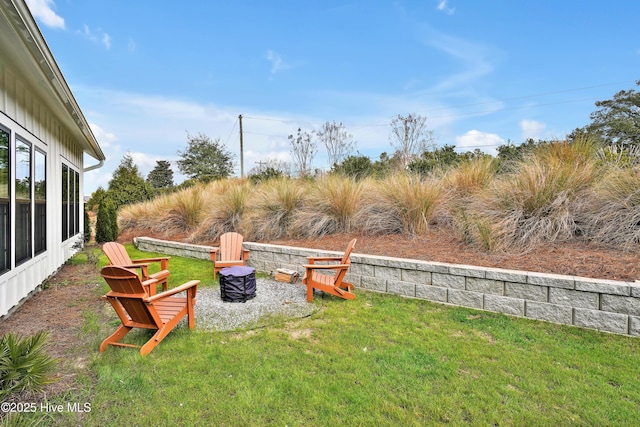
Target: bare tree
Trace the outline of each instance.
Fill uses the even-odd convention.
[[[312,170],[312,162],[318,150],[318,144],[313,138],[313,134],[306,131],[303,132],[299,127],[296,135],[289,135],[288,137],[290,144],[290,153],[293,159],[294,164],[299,172],[299,176],[304,177],[310,175]]]
[[[255,175],[266,172],[270,169],[277,172],[281,173],[283,175],[290,175],[290,164],[285,161],[277,159],[271,158],[265,158],[265,159],[258,161],[256,166],[249,170],[248,175]]]
[[[353,136],[346,131],[343,123],[338,123],[334,122],[325,122],[320,131],[317,132],[317,136],[323,143],[327,150],[330,167],[338,166],[355,148],[356,143],[353,140]]]
[[[389,137],[392,147],[398,151],[401,161],[403,167],[406,168],[411,161],[421,153],[426,150],[433,141],[433,131],[426,128],[426,117],[416,114],[409,114],[407,117],[399,115],[391,121],[391,126],[392,130]]]

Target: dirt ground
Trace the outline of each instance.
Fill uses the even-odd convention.
[[[578,243],[549,245],[525,254],[491,254],[469,246],[450,234],[434,230],[425,235],[413,238],[399,235],[386,236],[334,235],[311,241],[283,240],[267,242],[277,244],[342,251],[351,238],[355,237],[359,240],[353,253],[390,256],[423,260],[530,271],[629,281],[640,279],[638,252],[626,252]],[[56,382],[45,389],[49,395],[72,388],[77,374],[84,369],[87,356],[78,344],[82,336],[83,310],[103,311],[105,304],[95,290],[99,279],[96,266],[90,263],[82,265],[65,265],[48,283],[46,289],[34,295],[8,316],[0,320],[0,336],[11,331],[26,336],[45,329],[50,332],[49,354],[61,360],[56,373]],[[120,236],[119,241],[130,242],[136,234],[130,232]],[[144,232],[145,236],[169,239],[169,236],[153,236]],[[174,241],[181,238],[173,236]]]

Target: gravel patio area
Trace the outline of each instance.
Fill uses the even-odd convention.
[[[259,278],[255,280],[257,287],[256,297],[245,302],[224,302],[221,298],[219,286],[207,288],[199,288],[196,297],[195,315],[196,319],[196,328],[207,330],[226,331],[241,328],[260,325],[260,319],[269,316],[282,316],[292,318],[300,318],[308,316],[318,310],[320,306],[315,298],[313,303],[306,302],[306,287],[299,282],[295,284],[280,282],[271,279]]]

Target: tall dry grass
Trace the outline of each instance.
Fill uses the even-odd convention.
[[[203,185],[198,185],[182,191],[161,196],[149,201],[125,206],[118,211],[118,219],[121,232],[133,229],[140,230],[149,230],[162,235],[169,236],[177,234],[188,233],[194,229],[201,219],[206,199],[203,194]]]
[[[263,181],[254,189],[251,206],[247,213],[247,220],[244,228],[248,238],[263,240],[282,238],[290,235],[294,215],[303,205],[307,191],[306,183],[286,177]]]
[[[120,232],[123,232],[134,229],[145,230],[150,230],[157,223],[157,216],[152,216],[151,214],[152,210],[148,206],[153,202],[145,202],[134,204],[126,205],[119,209],[117,215],[118,225]]]
[[[608,170],[601,180],[593,188],[589,196],[583,200],[580,206],[581,222],[586,236],[590,241],[626,250],[636,249],[640,241],[640,166],[634,167],[613,167]]]
[[[542,242],[550,242],[558,240],[570,240],[579,232],[577,220],[578,202],[587,195],[587,191],[596,181],[598,170],[595,154],[597,147],[593,141],[581,140],[574,143],[563,141],[538,147],[527,158],[516,164],[514,172],[498,177],[490,187],[480,193],[472,200],[462,216],[458,216],[458,228],[465,233],[465,237],[490,250],[530,250]]]
[[[442,178],[431,177],[423,179],[417,175],[405,173],[398,173],[389,176],[380,181],[370,180],[366,182],[367,188],[366,197],[360,214],[359,229],[363,232],[369,234],[393,234],[404,233],[412,235],[421,234],[427,230],[441,194]]]
[[[349,177],[333,174],[329,174],[309,184],[305,189],[306,195],[300,207],[294,212],[289,233],[295,237],[319,237],[329,234],[343,232],[351,232],[359,215],[364,188],[364,184]]]
[[[478,156],[460,163],[457,167],[448,169],[445,171],[443,187],[449,192],[454,193],[457,198],[464,197],[486,188],[492,183],[496,176],[498,169],[498,160],[492,157],[486,156]]]
[[[636,249],[640,243],[640,167],[626,157],[636,155],[616,152],[605,155],[593,140],[582,138],[572,143],[561,141],[539,146],[521,161],[512,163],[508,171],[498,173],[496,160],[486,157],[475,158],[452,169],[437,172],[424,179],[410,174],[400,173],[380,179],[369,178],[358,182],[341,176],[329,175],[316,180],[276,179],[253,185],[248,181],[233,179],[217,181],[158,198],[152,201],[124,207],[119,212],[120,230],[135,229],[149,230],[169,236],[173,233],[186,234],[191,242],[213,244],[223,232],[236,231],[243,233],[246,239],[265,240],[284,238],[314,238],[333,233],[356,232],[367,234],[421,234],[434,226],[456,233],[466,241],[492,251],[526,252],[545,242],[580,240],[610,245],[622,249]]]
[[[207,202],[204,208],[202,217],[197,227],[190,235],[189,241],[195,243],[204,243],[217,241],[220,235],[226,232],[233,231],[238,231],[242,232],[243,223],[243,215],[248,204],[249,197],[254,186],[247,180],[230,179],[211,182],[204,187],[204,192],[207,198]]]
[[[204,185],[200,184],[186,189],[180,192],[174,193],[159,199],[166,206],[163,210],[158,210],[158,219],[157,224],[153,229],[158,232],[167,235],[190,233],[197,227],[202,218],[205,209],[206,195]]]
[[[461,162],[456,168],[449,168],[443,171],[443,194],[435,214],[438,225],[454,226],[464,224],[468,225],[467,210],[471,200],[481,191],[485,190],[493,184],[498,170],[499,160],[488,156],[480,156]],[[468,239],[468,229],[459,229],[466,241]]]

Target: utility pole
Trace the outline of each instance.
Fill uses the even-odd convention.
[[[242,116],[240,113],[239,118],[239,127],[240,147],[240,167],[241,179],[244,179],[244,173],[243,152],[243,135],[242,120]]]

